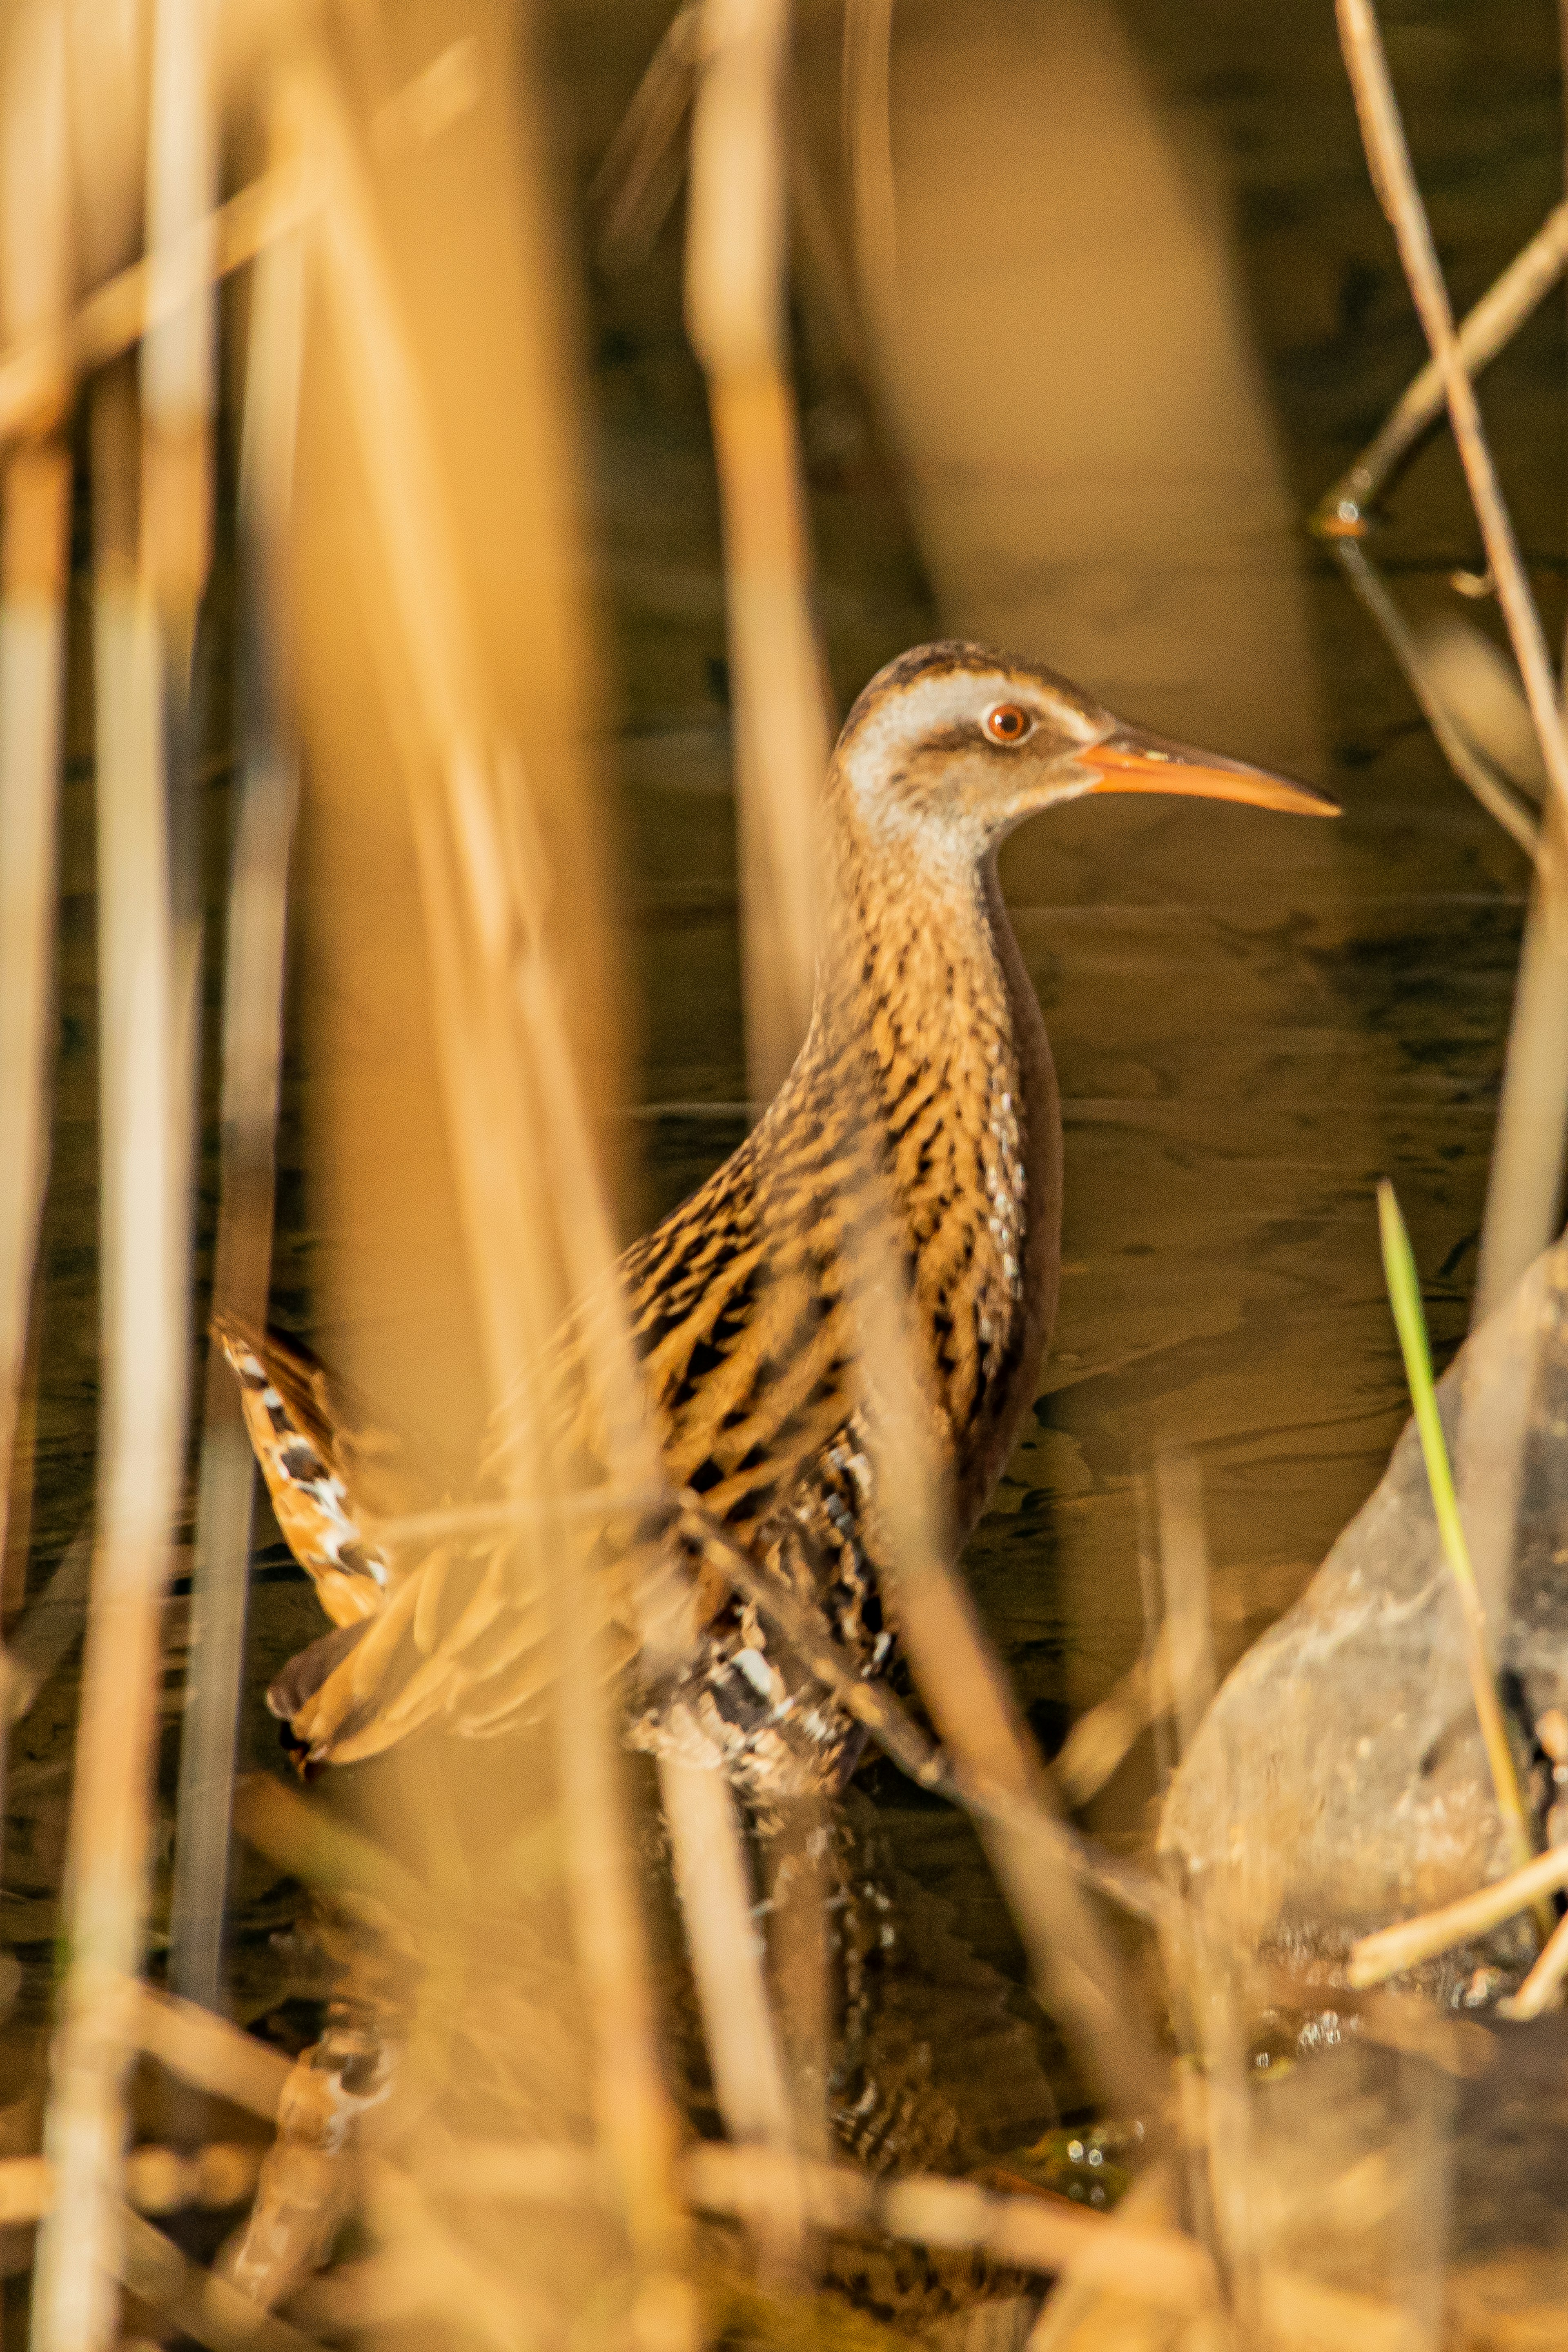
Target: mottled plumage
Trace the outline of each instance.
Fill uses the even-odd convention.
[[[668,1476],[765,1568],[809,1596],[859,1673],[883,1670],[894,1645],[882,1580],[886,1538],[876,1494],[881,1345],[906,1335],[951,1539],[961,1540],[985,1504],[1034,1390],[1057,1301],[1060,1198],[1060,1121],[1048,1043],[996,885],[994,848],[1019,821],[1053,802],[1106,789],[1189,792],[1330,813],[1332,805],[1297,787],[1128,731],[1047,671],[952,643],[906,655],[874,680],[848,716],[824,791],[818,989],[809,1034],[786,1083],[753,1132],[703,1186],[623,1257],[620,1271]],[[252,1334],[220,1333],[247,1389],[247,1415],[283,1529],[341,1628],[281,1677],[273,1699],[315,1760],[351,1760],[436,1717],[471,1736],[502,1729],[535,1703],[547,1677],[544,1597],[523,1589],[506,1544],[449,1541],[401,1576],[387,1570],[358,1510],[321,1390]],[[704,1633],[688,1669],[642,1692],[633,1709],[633,1739],[721,1765],[755,1797],[837,1784],[857,1753],[857,1728],[699,1557]],[[531,1399],[559,1444],[582,1445],[576,1330],[569,1323]],[[600,1585],[629,1659],[632,1575],[606,1559]],[[277,1426],[296,1396],[305,1409],[298,1433]],[[491,1460],[510,1442],[503,1416]]]

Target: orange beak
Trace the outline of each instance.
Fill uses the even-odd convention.
[[[1139,729],[1124,727],[1099,744],[1073,754],[1077,763],[1095,772],[1091,792],[1182,794],[1237,802],[1262,808],[1321,816],[1337,816],[1340,806],[1324,793],[1237,761],[1194,750]]]

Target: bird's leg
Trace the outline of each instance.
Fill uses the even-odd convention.
[[[262,2167],[255,2200],[244,2231],[225,2252],[220,2268],[231,2283],[264,2310],[273,2308],[322,2265],[358,2194],[360,2119],[384,2102],[394,2086],[406,2021],[406,1981],[390,1977],[385,1957],[356,1923],[348,1927],[319,1911],[316,1921],[341,1971],[321,2040],[299,2055],[279,2098],[277,2138]]]

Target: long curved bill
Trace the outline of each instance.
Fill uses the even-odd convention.
[[[1187,747],[1142,730],[1124,726],[1092,748],[1074,753],[1077,763],[1095,772],[1089,792],[1182,794],[1237,802],[1263,808],[1319,816],[1340,815],[1339,804],[1321,792],[1235,760]]]

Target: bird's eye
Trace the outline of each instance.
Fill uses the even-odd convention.
[[[990,739],[999,743],[1012,745],[1019,743],[1032,732],[1034,722],[1030,714],[1018,705],[1009,703],[998,706],[990,711],[984,721],[984,730]]]

